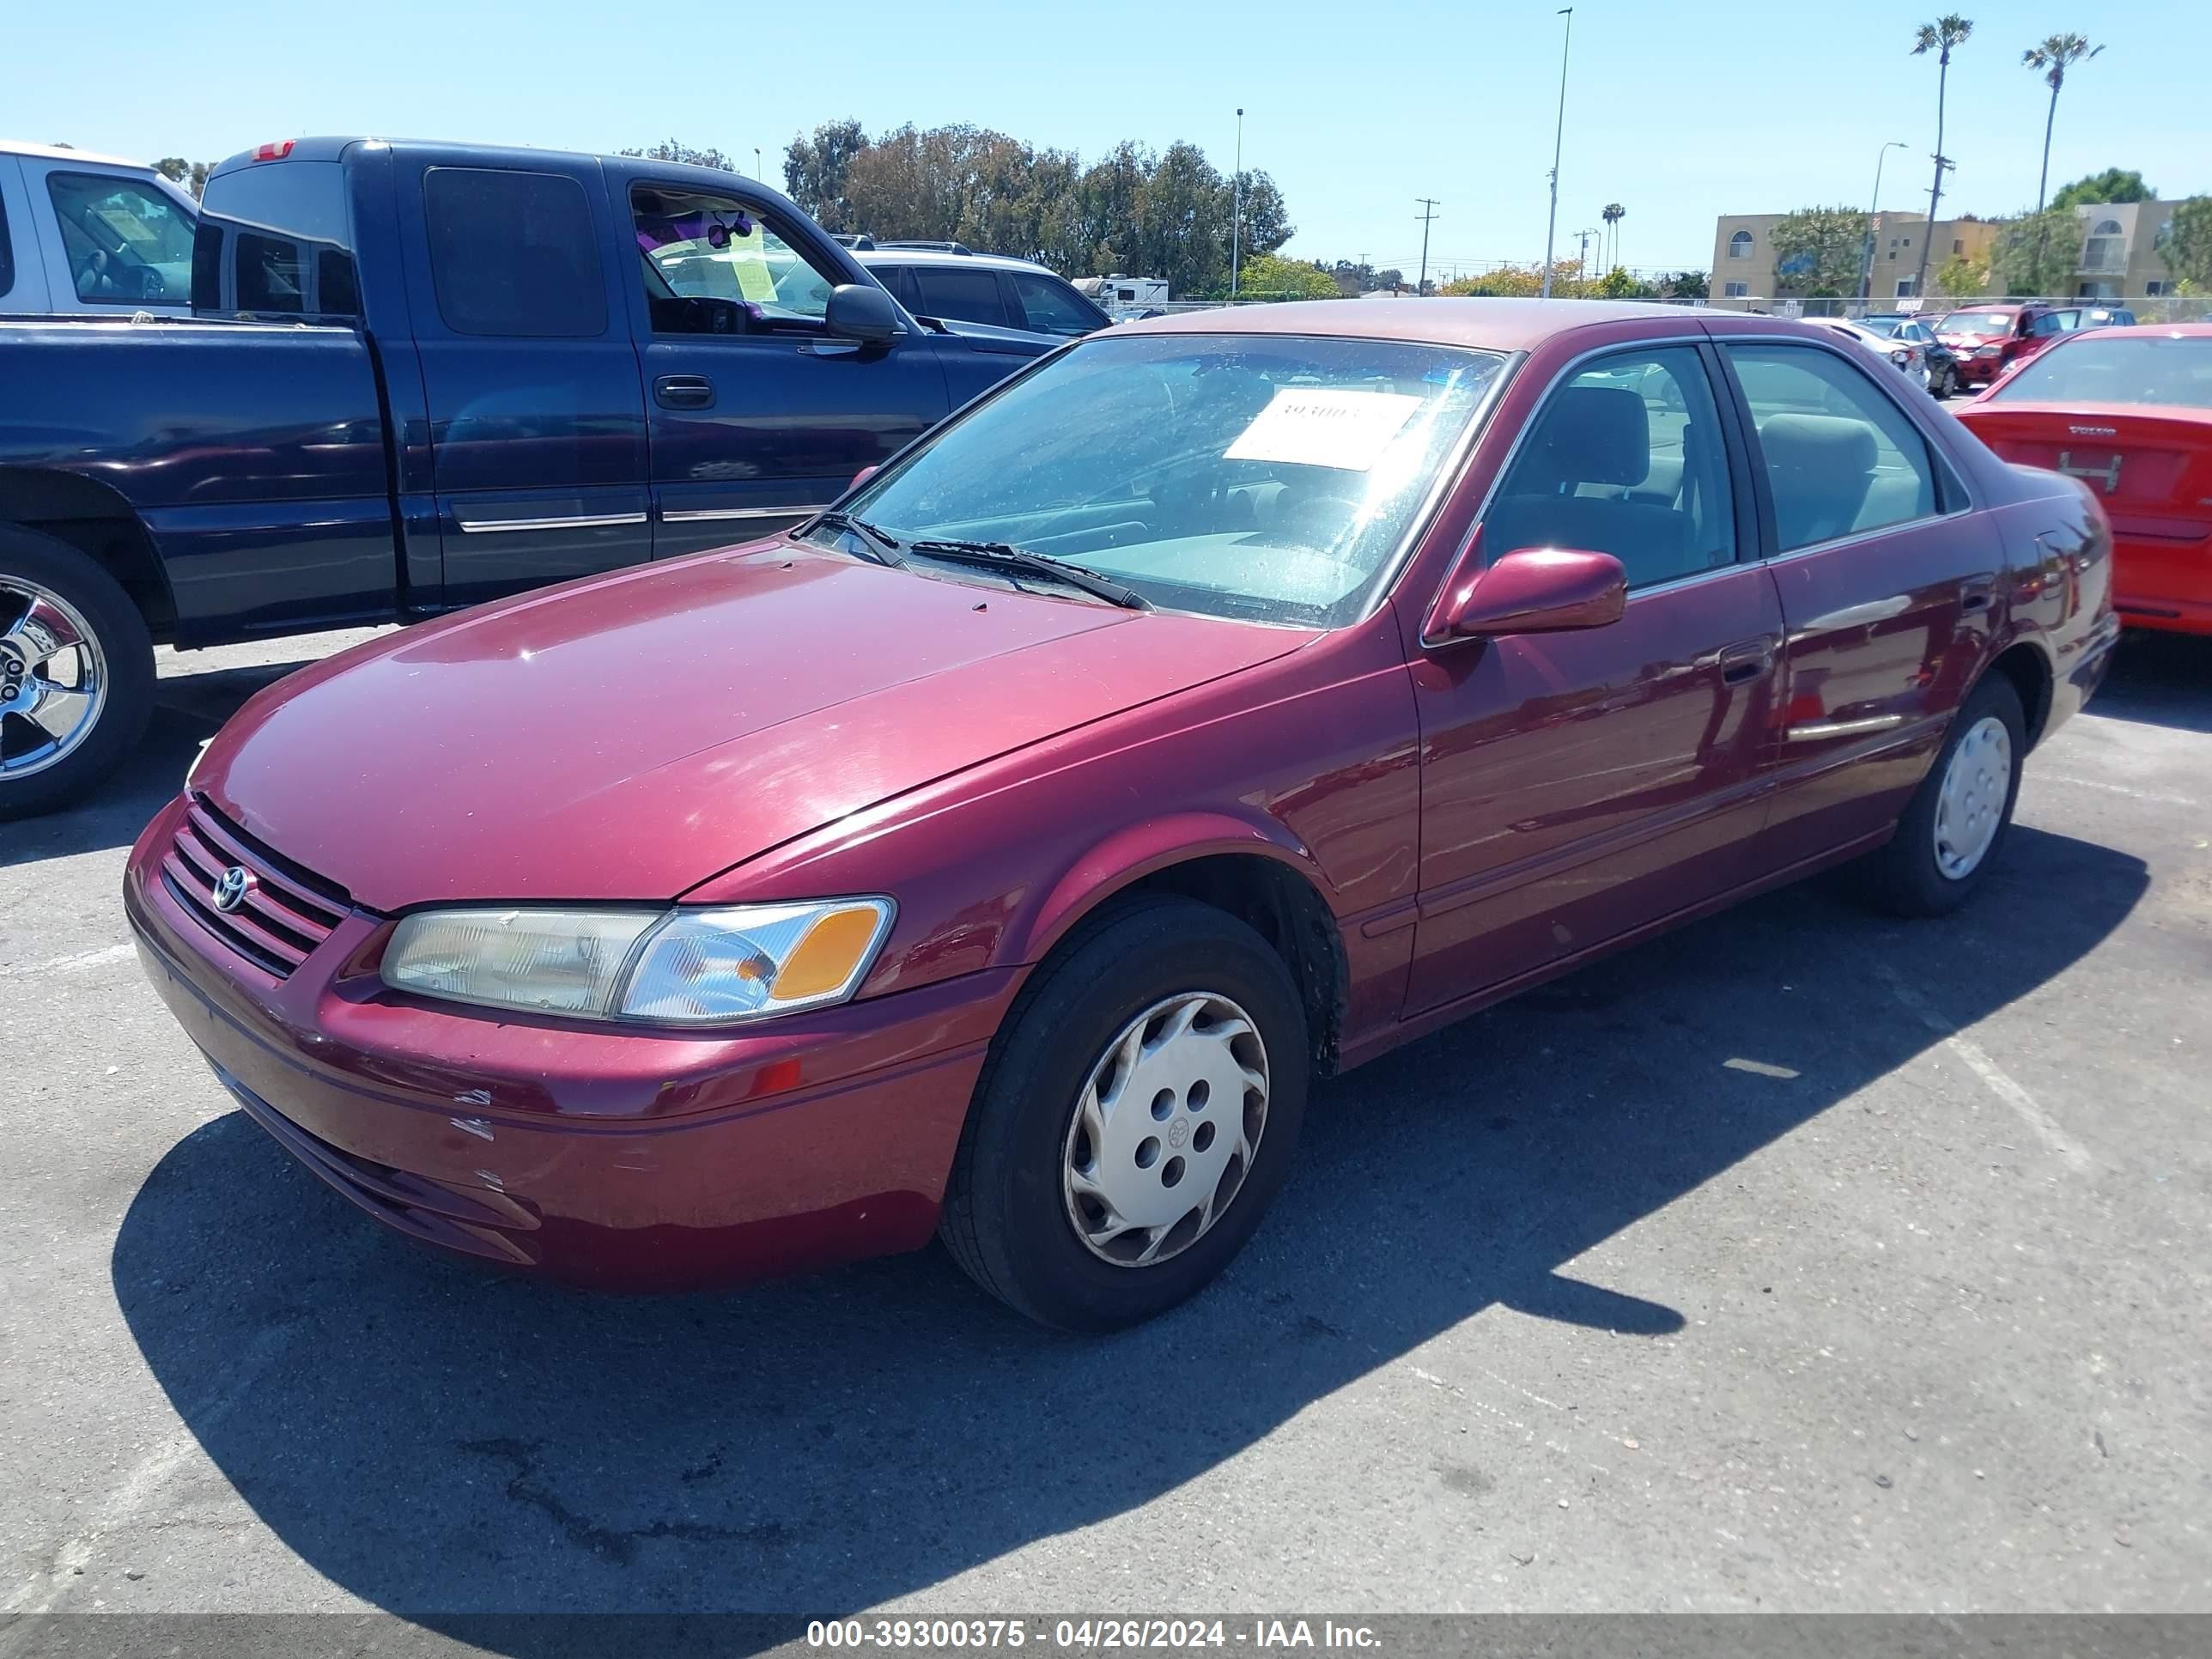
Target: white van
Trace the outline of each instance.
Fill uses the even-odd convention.
[[[0,140],[0,314],[126,315],[136,310],[181,313],[189,313],[192,248],[198,214],[191,197],[146,165],[77,149]]]

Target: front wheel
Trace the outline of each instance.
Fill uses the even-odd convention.
[[[137,742],[150,714],[155,683],[152,645],[145,623],[127,594],[106,570],[78,550],[44,534],[0,526],[0,819],[27,816],[60,805],[99,780]]]
[[[1298,988],[1267,940],[1236,917],[1187,899],[1150,896],[1117,906],[1085,927],[1043,965],[1010,1015],[981,1079],[948,1187],[940,1231],[955,1259],[987,1290],[1039,1323],[1066,1330],[1107,1331],[1139,1322],[1180,1303],[1218,1274],[1248,1240],[1286,1174],[1300,1127],[1307,1081],[1307,1032]]]
[[[2014,684],[2001,676],[1991,676],[1977,686],[1960,708],[1942,750],[1902,814],[1893,840],[1861,861],[1856,870],[1862,891],[1876,907],[1901,916],[1931,916],[1948,914],[1966,902],[1987,875],[2011,823],[2027,744],[2022,707]]]

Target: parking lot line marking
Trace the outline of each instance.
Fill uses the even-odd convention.
[[[2056,773],[2040,772],[2034,775],[2039,781],[2106,792],[2148,803],[2191,808],[2197,808],[2201,804],[2189,797],[2157,792],[2141,790],[2124,785]]]
[[[1741,1057],[1735,1057],[1723,1061],[1724,1068],[1780,1080],[1796,1079],[1802,1074],[1796,1070],[1784,1066]]]
[[[1943,1039],[1944,1045],[2022,1120],[2045,1145],[2078,1172],[2090,1169],[2093,1160],[2087,1148],[2066,1133],[2024,1087],[2003,1071],[1980,1046],[1959,1030],[1932,1007],[1886,962],[1876,968],[1901,1005],[1926,1027]]]
[[[133,955],[135,947],[125,942],[91,951],[70,954],[38,963],[18,967],[0,966],[0,977],[29,977],[57,973],[69,973],[83,971]]]

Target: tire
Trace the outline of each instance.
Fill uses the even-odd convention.
[[[1978,684],[1961,706],[1940,753],[1900,817],[1893,839],[1860,861],[1854,870],[1862,896],[1877,908],[1903,917],[1931,917],[1951,914],[1972,897],[2000,854],[2012,820],[2027,747],[2023,710],[2014,686],[2002,675],[1990,675]],[[1996,734],[2002,738],[2002,774],[2001,787],[1991,775]],[[1958,768],[1956,784],[1947,806],[1945,787]],[[1960,867],[1965,854],[1978,846],[1969,862]],[[1993,828],[1979,814],[1995,812]]]
[[[106,570],[82,552],[55,538],[15,526],[0,526],[0,703],[12,711],[0,715],[0,820],[48,811],[80,795],[113,768],[138,743],[151,713],[155,680],[151,640],[145,622],[125,592]],[[55,694],[34,704],[39,670],[72,690],[87,684],[81,677],[88,663],[95,688],[78,723],[58,736],[31,720],[27,710],[40,706],[51,720],[63,706]],[[42,662],[31,659],[76,633],[82,642],[62,645]],[[32,621],[34,604],[43,621]]]
[[[981,1077],[950,1177],[939,1231],[957,1261],[981,1287],[1041,1325],[1075,1332],[1105,1332],[1139,1323],[1185,1300],[1219,1273],[1249,1238],[1288,1171],[1301,1124],[1308,1081],[1307,1024],[1298,989],[1279,956],[1255,930],[1226,913],[1187,899],[1149,896],[1112,904],[1079,928],[1039,969],[1008,1015]],[[1194,1206],[1178,1221],[1109,1236],[1121,1212],[1079,1192],[1067,1171],[1085,1167],[1116,1192],[1170,1210],[1188,1197]],[[1141,1067],[1121,1075],[1119,1114],[1088,1121],[1080,1109],[1094,1075],[1148,1016]],[[1218,1075],[1222,1054],[1246,1071],[1240,1115],[1227,1087],[1200,1096],[1206,1079],[1170,1088],[1185,1055]],[[1230,1151],[1212,1189],[1220,1206],[1205,1223],[1203,1184],[1240,1120],[1252,1150],[1248,1164]],[[1265,1083],[1256,1133],[1249,1074],[1256,1041]],[[1185,1005],[1197,1002],[1187,1035],[1171,1037]],[[1251,1036],[1217,1036],[1239,1030],[1224,1008],[1245,1015]],[[1091,1145],[1092,1121],[1106,1126],[1105,1145]]]

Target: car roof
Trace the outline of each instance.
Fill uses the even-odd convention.
[[[2136,324],[2073,331],[2063,337],[2063,343],[2090,338],[2106,339],[2131,337],[2212,337],[2212,322],[2187,323]]]
[[[1010,256],[976,252],[957,253],[942,250],[903,248],[879,244],[873,249],[853,249],[854,257],[864,264],[943,265],[951,267],[1012,270],[1038,274],[1056,275],[1041,264]]]
[[[1378,339],[1512,351],[1528,349],[1555,336],[1606,323],[1725,319],[1730,328],[1758,332],[1799,333],[1805,325],[1746,313],[1641,302],[1556,299],[1409,297],[1357,302],[1323,300],[1214,308],[1119,324],[1112,332],[1117,337],[1142,333],[1282,334]]]
[[[0,153],[33,159],[72,161],[146,171],[152,171],[149,162],[62,145],[40,144],[13,140],[0,139]]]

